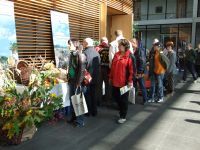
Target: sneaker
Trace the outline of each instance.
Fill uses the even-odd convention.
[[[160,103],[164,101],[164,100],[165,99],[161,98],[156,102]]]
[[[122,124],[126,122],[126,119],[124,118],[120,118],[118,121],[119,124]]]
[[[154,103],[156,101],[154,99],[150,99],[146,102],[150,103]]]
[[[181,80],[181,83],[186,83],[188,81],[184,80]]]
[[[84,123],[80,124],[76,122],[74,122],[73,126],[76,128],[81,128],[85,126],[85,124]]]

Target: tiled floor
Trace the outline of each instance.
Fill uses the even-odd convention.
[[[87,118],[86,126],[83,128],[74,128],[62,120],[54,125],[46,124],[39,128],[38,131],[32,140],[25,142],[18,146],[0,147],[3,150],[9,149],[18,150],[109,150],[113,149],[122,150],[185,150],[200,150],[200,83],[192,84],[192,81],[187,83],[179,83],[177,86],[176,93],[171,97],[167,97],[165,102],[161,104],[148,104],[144,106],[140,105],[129,105],[128,120],[124,125],[118,125],[116,122],[117,111],[114,109],[104,107],[99,109],[99,114],[96,118],[92,117]]]

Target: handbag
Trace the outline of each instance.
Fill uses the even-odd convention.
[[[80,88],[80,92],[81,93],[77,94],[78,88],[76,88],[75,95],[71,96],[71,99],[75,114],[77,116],[84,115],[82,114],[88,113],[88,110],[85,98],[83,93],[81,89],[81,86]]]
[[[132,87],[129,92],[128,100],[131,104],[135,104],[135,89],[136,88]]]
[[[83,78],[84,85],[87,85],[91,83],[92,79],[91,75],[85,68],[84,75],[84,80]]]

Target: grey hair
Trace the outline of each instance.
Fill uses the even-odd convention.
[[[85,38],[84,40],[88,45],[86,46],[94,46],[94,42],[93,39],[89,38]]]

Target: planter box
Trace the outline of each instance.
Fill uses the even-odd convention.
[[[17,145],[21,143],[22,142],[32,139],[32,138],[36,132],[37,130],[37,128],[35,126],[35,125],[31,127],[27,127],[21,130],[22,131],[18,134],[20,135],[16,135],[10,139],[7,136],[7,131],[4,131],[0,129],[0,145]]]
[[[2,131],[4,130],[0,129],[0,144],[3,145],[17,145],[21,143],[22,136],[23,132],[23,131],[22,129],[20,133],[18,134],[20,135],[17,135],[13,136],[10,140],[7,136],[7,131]]]

